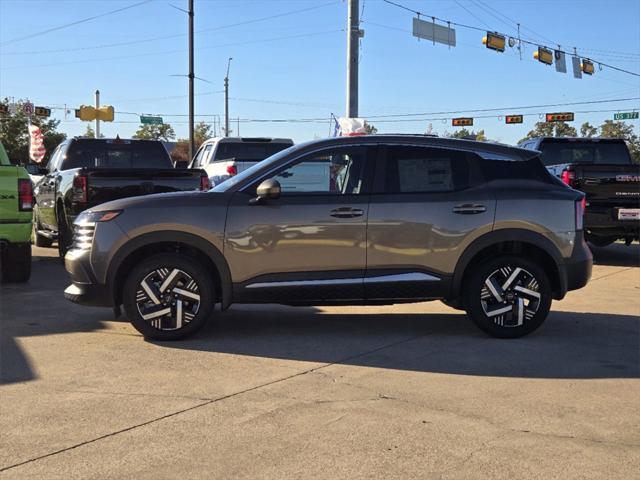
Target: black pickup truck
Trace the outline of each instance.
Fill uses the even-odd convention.
[[[586,239],[594,246],[603,247],[623,238],[628,246],[634,240],[638,240],[640,235],[640,165],[632,163],[628,148],[623,139],[598,138],[541,137],[521,142],[519,146],[540,151],[542,160],[547,169],[569,186],[586,194],[586,210],[584,220]]]
[[[84,210],[105,202],[121,198],[157,193],[210,189],[207,173],[203,170],[174,167],[169,155],[162,143],[157,141],[112,139],[73,138],[60,144],[53,153],[46,170],[40,170],[29,164],[30,173],[44,175],[35,185],[34,229],[36,246],[50,246],[54,240],[58,240],[59,252],[62,258],[72,243],[72,227],[75,217]]]

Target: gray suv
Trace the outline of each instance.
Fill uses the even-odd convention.
[[[438,299],[455,308],[465,310],[478,327],[492,336],[514,338],[532,332],[544,322],[553,299],[562,299],[568,291],[583,287],[591,276],[592,258],[583,237],[584,196],[550,175],[539,161],[538,152],[489,143],[406,135],[376,135],[322,140],[291,147],[246,170],[209,191],[161,194],[111,201],[83,213],[76,219],[74,242],[64,261],[73,283],[65,291],[66,299],[86,305],[123,307],[131,323],[146,337],[163,340],[178,339],[195,332],[211,317],[216,303],[224,310],[234,303],[276,303],[290,305],[327,305],[390,304]]]

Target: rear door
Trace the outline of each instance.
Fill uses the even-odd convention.
[[[368,248],[365,292],[368,299],[409,298],[428,298],[446,295],[450,279],[458,259],[467,245],[478,236],[492,230],[496,202],[490,190],[483,185],[478,170],[478,157],[473,154],[460,151],[419,146],[390,146],[381,149],[369,209],[367,233]]]

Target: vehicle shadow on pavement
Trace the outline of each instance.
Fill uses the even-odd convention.
[[[575,379],[610,378],[636,378],[640,376],[639,342],[640,320],[635,316],[564,312],[552,312],[543,327],[525,338],[508,340],[490,338],[479,331],[464,314],[375,314],[320,312],[313,309],[266,309],[262,306],[239,305],[218,316],[218,322],[212,322],[194,337],[185,341],[159,344],[166,347],[311,362],[331,363],[424,372],[481,376]]]
[[[599,265],[626,267],[640,267],[640,245],[635,241],[632,245],[627,246],[622,243],[616,243],[609,246],[601,248],[590,246],[594,259],[594,264]]]
[[[110,320],[111,311],[105,316],[96,316],[96,312],[72,305],[63,298],[62,291],[66,285],[59,283],[61,265],[57,257],[41,257],[34,261],[34,273],[27,284],[0,284],[0,385],[37,379],[37,374],[31,362],[19,343],[19,338],[33,336],[95,331],[104,328],[103,320]]]

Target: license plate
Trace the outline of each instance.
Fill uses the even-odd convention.
[[[618,219],[621,220],[640,220],[640,209],[628,209],[622,208],[618,210]]]

